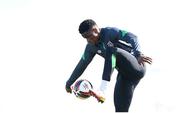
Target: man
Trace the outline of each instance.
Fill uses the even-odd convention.
[[[95,22],[95,21],[91,19],[87,19],[82,22],[79,27],[79,31],[80,33],[87,41],[88,42],[86,46],[85,51],[82,57],[74,70],[72,74],[66,83],[66,91],[71,93],[71,85],[79,78],[93,58],[96,54],[100,55],[100,56],[104,57],[105,61],[104,65],[104,69],[102,77],[102,82],[100,88],[100,89],[103,93],[106,90],[108,82],[110,81],[111,76],[113,69],[117,69],[118,72],[117,79],[114,91],[114,99],[115,111],[118,112],[128,112],[131,102],[133,95],[134,90],[140,80],[145,74],[146,69],[145,68],[145,63],[151,64],[153,60],[149,57],[145,56],[141,53],[139,44],[135,35],[129,32],[124,31],[114,27],[99,28]]]

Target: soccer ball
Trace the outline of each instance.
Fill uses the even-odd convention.
[[[90,97],[91,96],[90,92],[93,88],[92,84],[87,80],[83,79],[76,81],[73,87],[73,91],[76,96],[77,97],[81,99],[86,99]]]

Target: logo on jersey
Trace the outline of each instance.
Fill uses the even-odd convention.
[[[100,54],[103,52],[101,50],[97,50],[97,53]]]
[[[108,47],[113,47],[114,45],[110,40],[107,44]]]

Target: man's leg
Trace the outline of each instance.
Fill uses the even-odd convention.
[[[125,75],[124,76],[119,73],[118,74],[118,75],[114,91],[114,99],[115,111],[118,112],[128,112],[131,102],[133,95],[134,90],[136,86],[139,82],[139,80],[134,80],[136,81],[130,80],[124,77]]]
[[[146,70],[146,67],[142,65],[139,64],[136,58],[137,57],[135,57],[128,52],[122,49],[118,48],[117,51],[116,58],[117,56],[117,67],[124,72],[126,76],[124,76],[130,79],[134,79],[138,80],[142,78],[145,74]]]
[[[139,82],[140,80],[144,75],[146,70],[144,66],[139,64],[136,58],[132,55],[126,51],[122,49],[119,48],[118,47],[116,56],[117,58],[118,75],[114,91],[114,103],[116,111],[117,112],[128,112],[131,102],[131,101],[133,97],[133,93],[135,88]]]

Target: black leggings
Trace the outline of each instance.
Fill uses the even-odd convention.
[[[133,95],[134,90],[137,85],[142,77],[144,76],[146,69],[146,68],[138,63],[136,58],[134,56],[122,49],[118,49],[117,51],[118,51],[116,55],[117,59],[118,74],[116,83],[114,91],[114,103],[116,112],[128,112],[131,102]]]

